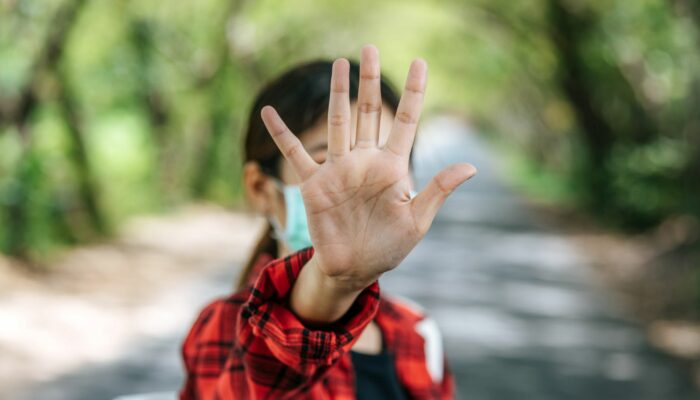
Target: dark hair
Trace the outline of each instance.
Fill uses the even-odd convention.
[[[244,162],[256,161],[264,173],[279,178],[279,168],[282,155],[267,131],[260,116],[261,109],[266,105],[272,105],[294,134],[299,135],[315,125],[320,119],[326,116],[329,102],[332,61],[315,61],[293,67],[263,87],[256,98],[250,112],[244,138],[245,142]],[[243,288],[246,284],[250,273],[260,253],[269,253],[276,257],[278,250],[278,243],[271,237],[272,227],[268,225],[253,251],[239,279],[238,288]],[[383,75],[380,79],[382,102],[396,114],[400,96]],[[359,64],[350,60],[350,101],[357,99],[359,83]]]

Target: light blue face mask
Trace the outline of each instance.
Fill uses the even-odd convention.
[[[284,196],[286,215],[286,223],[283,229],[279,221],[276,217],[270,218],[270,222],[273,227],[275,238],[283,241],[290,251],[297,251],[307,247],[312,246],[312,244],[308,227],[307,217],[300,189],[298,185],[284,185],[280,182],[276,182],[278,186],[282,188]]]
[[[283,241],[289,250],[296,251],[312,246],[311,238],[309,233],[307,217],[300,188],[298,185],[284,185],[281,181],[275,180],[276,185],[282,190],[284,196],[286,215],[286,223],[283,229],[279,220],[274,216],[269,219],[274,231],[275,238]],[[411,198],[415,197],[416,192],[411,189],[410,194]]]

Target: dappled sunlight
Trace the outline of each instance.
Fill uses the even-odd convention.
[[[62,268],[61,274],[38,276],[30,283],[5,287],[0,304],[0,347],[4,356],[0,359],[0,384],[5,390],[26,385],[50,385],[75,372],[120,363],[144,343],[155,341],[168,343],[162,355],[171,366],[164,371],[176,372],[181,368],[177,348],[199,309],[214,297],[224,295],[233,287],[239,265],[246,256],[254,236],[249,233],[260,229],[260,220],[247,215],[227,212],[215,207],[193,207],[165,217],[137,218],[127,225],[113,243],[84,247],[65,253],[57,264],[47,268]],[[131,387],[116,388],[123,394],[131,392]],[[178,372],[169,382],[177,387]],[[90,386],[90,381],[78,382],[72,385]],[[137,357],[139,364],[148,361]]]
[[[182,343],[201,309],[214,299],[235,292],[243,268],[266,254],[275,257],[313,245],[317,254],[297,285],[288,260],[284,267],[285,315],[304,321],[303,335],[323,322],[337,325],[364,287],[380,274],[380,294],[425,310],[425,349],[439,349],[438,327],[459,398],[481,400],[538,399],[692,400],[698,398],[700,379],[700,4],[697,0],[543,0],[538,2],[397,0],[375,1],[178,0],[177,5],[166,1],[0,0],[0,394],[16,400],[95,400],[145,392],[164,400],[198,375],[183,364]],[[236,364],[230,317],[222,318],[211,331],[228,340],[207,337],[201,362],[207,375],[242,373],[246,384],[257,384],[244,363]],[[373,315],[367,339],[380,350],[391,349]],[[397,368],[405,390],[419,380],[413,360]],[[332,373],[327,381],[350,392],[361,379],[340,381]],[[279,373],[273,381],[303,383],[294,373]],[[343,164],[332,161],[358,149],[367,152]],[[335,64],[335,90],[329,91],[332,60]],[[353,345],[350,332],[333,345]],[[442,359],[431,353],[429,373]]]

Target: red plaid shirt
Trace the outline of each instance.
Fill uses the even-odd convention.
[[[380,297],[378,283],[372,284],[360,294],[351,308],[341,320],[323,329],[313,329],[304,325],[289,309],[287,302],[293,284],[303,266],[313,254],[313,248],[307,248],[282,259],[273,260],[270,255],[263,255],[257,261],[247,289],[212,303],[202,311],[184,342],[183,354],[187,377],[180,395],[181,400],[200,399],[355,399],[354,372],[349,351],[367,324],[374,319],[381,330],[385,346],[394,357],[397,376],[409,397],[415,399],[451,399],[454,395],[453,379],[440,352],[438,363],[442,373],[435,373],[435,360],[427,360],[430,347],[417,327],[425,318],[420,312],[400,302]]]

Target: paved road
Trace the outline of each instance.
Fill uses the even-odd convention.
[[[416,158],[418,181],[423,183],[444,166],[457,161],[470,161],[478,167],[479,175],[461,187],[446,203],[427,236],[411,254],[401,269],[383,278],[383,290],[408,297],[425,306],[441,327],[449,359],[457,379],[460,398],[477,400],[556,399],[674,400],[699,398],[674,362],[655,352],[647,344],[641,327],[625,316],[608,295],[597,287],[584,257],[564,239],[539,227],[529,212],[501,182],[496,168],[485,145],[454,118],[433,119],[425,128]]]
[[[443,166],[455,161],[468,160],[479,167],[480,175],[453,195],[437,218],[431,231],[400,268],[382,278],[383,291],[408,297],[424,306],[437,321],[444,335],[447,353],[458,382],[459,398],[476,400],[553,399],[678,400],[700,399],[675,363],[652,350],[647,344],[642,330],[613,303],[611,297],[597,288],[583,256],[555,232],[541,230],[514,194],[501,184],[487,148],[454,119],[434,119],[426,125],[416,155],[418,181],[423,182]],[[178,332],[165,336],[139,339],[122,359],[106,365],[91,365],[35,388],[19,398],[50,400],[98,400],[132,392],[171,390],[178,387],[182,379],[177,351],[189,319]],[[219,275],[206,277],[179,289],[188,304],[202,305],[207,298],[228,291],[236,267],[223,265]]]
[[[180,353],[180,347],[189,327],[193,323],[198,311],[213,298],[226,294],[231,290],[236,274],[238,265],[221,265],[217,272],[202,276],[200,280],[179,283],[134,311],[134,317],[150,313],[152,318],[156,318],[153,313],[168,313],[167,317],[158,317],[159,321],[164,320],[169,321],[168,326],[160,331],[156,330],[148,335],[135,336],[130,344],[123,346],[126,350],[121,356],[106,363],[92,363],[44,383],[36,384],[8,398],[19,400],[110,400],[116,397],[135,393],[174,392],[179,389],[183,381],[183,374]],[[97,330],[94,335],[110,335],[110,333]],[[67,346],[81,346],[81,343],[66,343]],[[89,325],[91,321],[85,321],[85,326]],[[5,399],[4,395],[0,394],[0,399]]]

